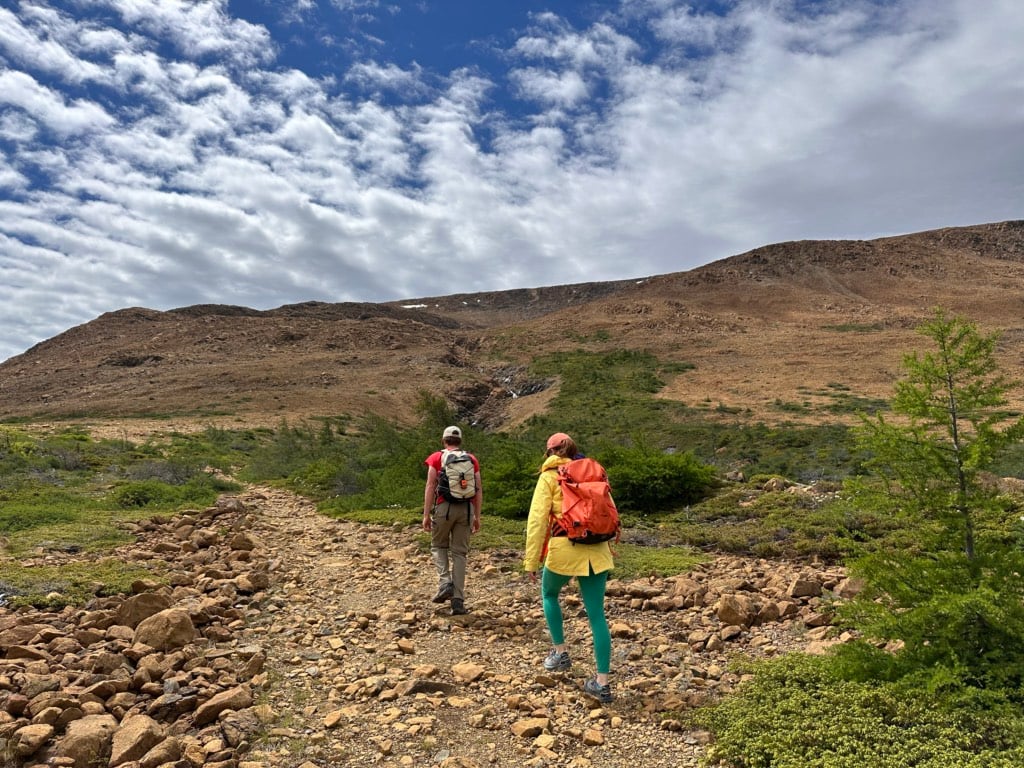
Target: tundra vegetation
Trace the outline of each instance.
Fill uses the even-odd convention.
[[[33,435],[13,425],[0,428],[0,530],[8,556],[0,561],[0,591],[10,603],[43,606],[86,601],[91,595],[123,591],[136,576],[98,556],[58,567],[24,566],[37,553],[101,553],[125,540],[121,522],[205,505],[243,481],[279,485],[313,498],[324,514],[370,523],[419,525],[425,469],[421,460],[438,446],[442,428],[451,422],[465,424],[466,445],[484,464],[487,521],[474,547],[518,550],[545,437],[556,430],[571,432],[585,451],[606,464],[626,529],[617,564],[618,576],[681,574],[712,552],[844,563],[868,585],[858,600],[837,607],[836,626],[859,638],[826,656],[795,655],[750,667],[750,682],[718,705],[678,715],[713,730],[717,739],[708,759],[736,767],[1005,766],[1024,764],[1024,596],[1021,585],[1024,528],[1019,501],[1001,492],[994,478],[1020,473],[1022,420],[1006,410],[1007,383],[998,373],[995,336],[984,336],[968,321],[938,313],[919,330],[935,349],[905,359],[905,374],[889,403],[861,397],[840,381],[778,410],[795,414],[826,397],[828,414],[859,412],[861,425],[764,425],[706,403],[686,405],[654,397],[672,376],[686,376],[687,364],[664,364],[648,351],[566,352],[534,360],[531,375],[558,383],[548,410],[510,432],[479,430],[434,393],[421,393],[416,426],[401,426],[378,416],[342,414],[266,429],[206,429],[196,433],[155,435],[144,444],[93,439],[85,428],[71,424],[57,434]],[[813,492],[786,493],[793,482]]]
[[[776,766],[947,766],[1008,767],[1024,764],[1024,556],[1020,505],[1001,493],[991,473],[1005,449],[1021,441],[1024,419],[1005,410],[1010,383],[999,374],[994,353],[997,337],[981,335],[972,323],[939,312],[919,329],[935,346],[929,353],[904,358],[905,377],[896,386],[891,418],[881,414],[865,418],[855,437],[865,456],[865,473],[848,479],[842,504],[892,520],[888,546],[868,546],[850,552],[849,566],[867,585],[855,599],[838,607],[837,626],[854,630],[857,639],[822,657],[794,656],[761,665],[738,695],[695,715],[718,734],[710,759],[745,768]]]

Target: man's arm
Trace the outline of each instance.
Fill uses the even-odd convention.
[[[437,495],[438,477],[437,470],[433,467],[429,467],[425,486],[423,508],[423,517],[422,526],[425,531],[431,531],[431,521],[430,514],[435,502]]]

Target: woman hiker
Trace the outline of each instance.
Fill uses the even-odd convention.
[[[534,583],[537,579],[537,570],[541,569],[541,591],[543,611],[553,647],[542,663],[548,671],[565,671],[571,667],[571,660],[565,641],[560,592],[575,576],[578,583],[591,631],[597,674],[585,683],[583,692],[603,703],[610,703],[613,699],[609,681],[611,650],[611,638],[604,607],[607,578],[614,565],[609,543],[583,544],[570,542],[564,533],[553,532],[549,539],[552,516],[561,510],[562,493],[557,477],[557,468],[578,457],[578,449],[571,437],[564,433],[555,433],[547,439],[545,457],[533,495],[527,523],[524,568]],[[546,543],[548,553],[543,554]]]

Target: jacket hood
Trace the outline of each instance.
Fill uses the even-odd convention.
[[[555,468],[561,465],[569,463],[571,460],[567,458],[556,455],[552,455],[547,457],[542,465],[541,472]]]

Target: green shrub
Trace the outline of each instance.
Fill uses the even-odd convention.
[[[318,456],[318,445],[315,432],[303,426],[293,427],[283,421],[264,443],[254,450],[239,475],[245,479],[261,481],[279,481],[304,468],[310,461]]]
[[[180,485],[173,485],[155,479],[124,482],[114,488],[109,495],[110,501],[122,509],[142,508],[175,509],[185,506],[207,506],[213,503],[219,494],[228,491],[235,490],[239,487],[236,483],[205,474],[200,474]]]
[[[182,485],[201,472],[200,467],[193,462],[156,460],[146,460],[127,468],[126,475],[131,479],[137,481],[152,480],[171,485]]]
[[[717,765],[719,760],[734,768],[990,768],[1009,768],[1021,765],[1024,758],[1024,733],[1019,706],[999,696],[980,698],[969,691],[953,688],[938,692],[889,683],[847,681],[835,675],[831,658],[794,655],[756,666],[752,678],[734,694],[715,705],[693,712],[692,721],[713,731],[716,738],[706,762]]]
[[[484,504],[485,514],[503,517],[523,519],[527,516],[538,476],[542,457],[537,451],[529,448],[521,443],[505,440],[502,445],[500,454],[492,453],[482,459],[485,485]]]
[[[157,480],[141,480],[124,484],[113,490],[110,495],[111,500],[121,508],[145,507],[156,504],[165,505],[172,502],[177,496],[177,492],[174,487]]]
[[[667,454],[644,448],[615,448],[602,458],[608,472],[616,504],[622,511],[646,514],[664,512],[693,503],[708,496],[717,485],[715,468],[700,464],[690,453]]]

